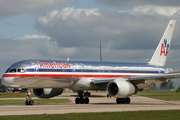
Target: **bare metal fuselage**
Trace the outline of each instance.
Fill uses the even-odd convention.
[[[66,88],[75,89],[97,90],[105,90],[107,84],[104,84],[96,85],[91,82],[95,79],[99,79],[99,80],[103,79],[114,78],[126,77],[141,76],[150,76],[168,73],[172,69],[150,65],[147,63],[133,63],[111,62],[104,62],[82,61],[67,61],[47,60],[25,60],[16,63],[9,67],[3,77],[3,83],[7,86],[13,87],[32,88]],[[143,80],[145,81],[140,81],[135,83],[139,89],[142,89],[146,87],[150,87],[156,84],[163,82],[164,81],[154,80],[149,80],[147,81]],[[82,81],[81,82],[79,86],[78,81]]]

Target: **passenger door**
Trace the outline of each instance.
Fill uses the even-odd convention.
[[[34,77],[39,77],[39,72],[38,65],[35,63],[31,63],[34,69]]]

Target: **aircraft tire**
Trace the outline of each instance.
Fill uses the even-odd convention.
[[[116,98],[116,103],[119,104],[121,103],[121,98]]]
[[[130,100],[131,101],[129,97],[127,97],[126,99],[125,97],[125,102],[126,104],[130,104]]]
[[[79,104],[80,102],[80,98],[76,98],[75,101],[76,104]]]
[[[27,105],[29,105],[29,101],[27,99],[25,103]]]
[[[30,105],[34,105],[34,101],[32,100],[30,100],[29,103]]]
[[[86,104],[89,104],[89,98],[87,96],[84,100],[85,105]]]

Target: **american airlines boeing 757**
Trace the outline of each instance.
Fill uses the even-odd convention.
[[[156,85],[163,82],[166,82],[171,79],[180,78],[180,73],[170,68],[165,67],[166,61],[168,54],[176,21],[175,20],[171,20],[168,25],[150,61],[146,63],[139,63],[117,62],[89,61],[76,61],[54,60],[25,60],[15,63],[9,67],[3,76],[2,82],[5,86],[12,87],[25,88],[32,89],[35,95],[40,98],[50,98],[62,94],[64,88],[68,88],[74,91],[77,91],[79,97],[75,99],[75,104],[89,104],[89,98],[87,97],[88,91],[93,90],[107,90],[109,95],[116,98],[116,104],[129,104],[131,100],[130,100],[129,96],[136,94],[139,90]],[[30,103],[26,101],[26,104],[33,104],[33,100],[30,100]]]

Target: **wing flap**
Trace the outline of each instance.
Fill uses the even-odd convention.
[[[151,79],[160,80],[167,80],[171,79],[180,78],[180,73],[175,73],[177,74],[165,74],[161,75],[147,76],[135,77],[131,77],[128,79],[129,81],[140,80],[153,80]]]

